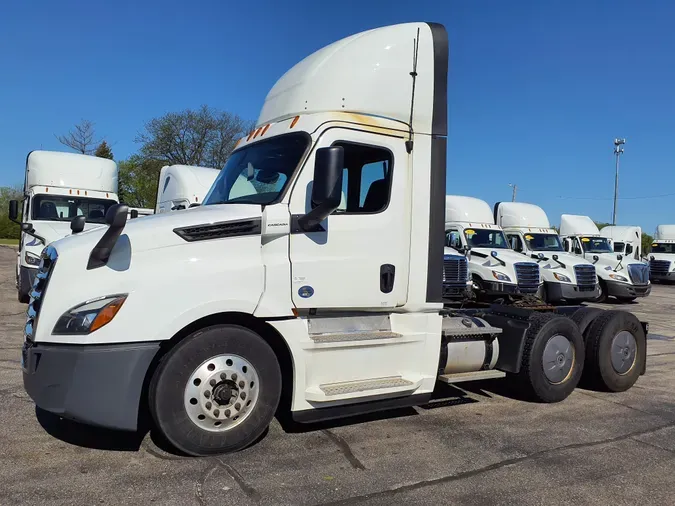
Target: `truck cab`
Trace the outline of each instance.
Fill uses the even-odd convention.
[[[532,259],[524,259],[522,255],[512,250],[502,229],[494,223],[493,214],[488,204],[480,199],[465,196],[447,195],[446,199],[445,216],[445,246],[458,254],[466,255],[474,290],[479,294],[489,298],[511,295],[519,296],[536,294],[541,296],[543,287],[539,265]]]
[[[592,262],[595,267],[599,278],[600,294],[597,301],[605,301],[610,295],[621,301],[628,302],[632,301],[639,297],[647,297],[651,291],[651,284],[649,280],[649,266],[645,263],[623,255],[615,253],[609,238],[602,235],[596,225],[590,217],[584,216],[563,214],[561,217],[560,234],[563,240],[563,245],[568,252]]]
[[[591,262],[565,252],[556,230],[552,228],[545,212],[539,207],[532,204],[516,202],[502,202],[495,205],[495,222],[502,227],[513,250],[525,256],[528,260],[537,262],[545,286],[544,299],[548,302],[578,302],[596,299],[599,294],[598,280],[595,267]]]
[[[640,226],[614,226],[610,225],[600,229],[600,234],[608,238],[615,253],[640,261],[642,260],[642,231]]]
[[[657,282],[670,282],[675,281],[675,225],[669,224],[666,224],[657,226],[649,257],[650,279]]]
[[[103,226],[105,214],[112,205],[118,203],[118,169],[115,161],[81,154],[35,150],[27,155],[22,202],[14,201],[10,203],[9,217],[21,224],[21,231],[16,273],[18,296],[19,302],[28,303],[31,288],[40,263],[40,256],[44,247],[54,241],[71,234],[71,220],[77,216],[83,216],[85,220],[84,230]]]
[[[220,170],[214,168],[176,164],[162,167],[159,178],[155,212],[156,214],[185,209],[201,205],[206,195],[219,174]]]

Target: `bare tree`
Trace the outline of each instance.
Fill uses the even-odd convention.
[[[90,121],[82,119],[80,123],[75,125],[74,129],[70,131],[65,135],[56,137],[60,143],[82,154],[93,154],[95,147],[100,143],[95,138],[94,124]]]
[[[221,168],[235,145],[238,138],[248,133],[252,126],[252,122],[244,120],[238,116],[203,105],[197,110],[187,109],[179,112],[169,113],[146,122],[144,131],[137,136],[136,141],[142,145],[140,151],[144,158],[154,160],[161,160],[171,164],[200,165]]]

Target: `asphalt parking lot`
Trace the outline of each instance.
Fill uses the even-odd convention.
[[[524,402],[498,382],[484,382],[443,390],[431,406],[407,409],[323,425],[283,427],[276,421],[262,440],[245,451],[217,458],[182,458],[171,453],[150,434],[123,434],[88,428],[38,411],[24,392],[20,367],[20,352],[25,306],[17,303],[14,282],[15,249],[0,246],[0,504],[81,504],[244,505],[253,504],[314,505],[361,504],[365,505],[494,504],[672,504],[675,491],[675,329],[675,286],[655,286],[650,298],[628,306],[605,305],[632,311],[650,322],[647,372],[630,391],[617,395],[578,389],[567,401],[551,406]]]

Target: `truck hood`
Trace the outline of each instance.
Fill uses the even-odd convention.
[[[496,251],[498,258],[511,265],[516,263],[527,262],[536,263],[536,260],[527,256],[509,249],[474,248],[473,248],[469,254],[470,262],[492,267],[501,266],[500,262],[491,256],[491,251]],[[487,258],[480,256],[481,255],[487,255]],[[476,251],[479,255],[475,255]]]
[[[592,265],[592,262],[566,252],[535,251],[535,255],[542,253],[547,260],[540,261],[539,265],[541,269],[557,269],[564,270],[559,263],[553,260],[552,256],[557,255],[559,261],[566,265],[567,269],[568,270],[572,271],[575,265]],[[531,260],[536,262],[537,260],[533,258]]]
[[[654,260],[663,260],[668,261],[675,262],[675,254],[667,253],[650,253],[648,256],[649,260],[653,257]]]
[[[128,220],[117,244],[123,239],[128,239],[133,253],[190,244],[180,236],[173,230],[187,227],[225,222],[244,219],[260,218],[262,214],[261,206],[250,204],[224,204],[198,207],[184,210],[146,216],[142,219]],[[54,245],[60,255],[67,254],[72,251],[80,251],[85,250],[88,254],[109,227],[106,225],[60,239]]]
[[[47,245],[58,240],[71,235],[70,222],[52,221],[36,221],[32,223],[36,233],[44,238]],[[29,235],[25,240],[25,246],[38,246],[40,249],[44,247],[41,242]],[[90,230],[105,226],[105,225],[98,223],[85,223],[84,231]]]
[[[595,262],[596,272],[602,277],[607,277],[608,273],[616,272],[622,274],[627,273],[627,269],[629,265],[637,264],[642,265],[647,265],[647,263],[630,258],[623,258],[620,263],[615,254],[600,254],[597,262]]]

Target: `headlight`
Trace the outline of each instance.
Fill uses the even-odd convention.
[[[27,251],[26,252],[24,258],[25,258],[25,262],[29,265],[35,266],[39,266],[40,264],[40,257],[34,254]]]
[[[564,282],[571,282],[570,278],[562,274],[554,273],[553,272],[554,277],[559,281]]]
[[[73,334],[80,335],[86,335],[102,327],[111,321],[122,306],[127,297],[127,294],[103,297],[88,301],[73,308],[62,315],[57,322],[51,334],[71,335]]]
[[[622,282],[627,282],[628,280],[628,279],[618,274],[609,274],[609,277]]]
[[[497,279],[497,280],[502,281],[510,282],[510,278],[507,275],[497,271],[492,271],[493,276]]]

